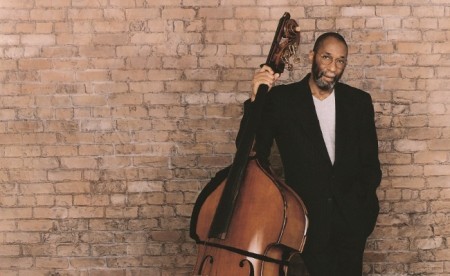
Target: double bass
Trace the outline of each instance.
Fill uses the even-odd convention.
[[[193,209],[190,226],[190,237],[196,242],[198,251],[196,264],[192,275],[227,276],[282,276],[288,273],[290,260],[302,252],[306,239],[308,224],[307,210],[300,197],[287,185],[275,176],[269,165],[259,161],[252,152],[257,126],[260,121],[264,100],[269,89],[268,85],[260,85],[249,115],[237,141],[237,150],[232,164],[215,175],[198,196]],[[287,63],[288,69],[293,69],[289,59],[296,53],[299,42],[299,32],[295,29],[298,25],[287,12],[280,19],[265,65],[270,66],[275,73],[282,73]]]

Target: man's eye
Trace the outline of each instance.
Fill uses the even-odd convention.
[[[322,58],[326,60],[328,60],[332,59],[331,56],[325,55],[323,55]]]

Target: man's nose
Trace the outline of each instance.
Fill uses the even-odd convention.
[[[329,65],[328,67],[330,71],[335,72],[337,70],[336,61],[337,60],[333,60]]]

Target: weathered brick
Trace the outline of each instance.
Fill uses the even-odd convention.
[[[448,175],[448,173],[450,169],[450,165],[446,164],[442,164],[444,165],[425,165],[424,168],[424,174],[427,176],[434,176],[439,175],[443,176]]]
[[[21,33],[32,33],[35,29],[35,24],[33,23],[20,23],[16,25],[16,30]]]
[[[81,173],[80,171],[72,170],[57,170],[49,172],[48,177],[49,180],[52,181],[59,181],[76,180],[80,180],[81,178]]]
[[[414,154],[414,159],[415,163],[419,164],[422,163],[442,163],[447,161],[447,152],[443,151],[424,151],[422,152],[418,152]]]
[[[151,8],[147,9],[140,8],[136,9],[126,9],[125,12],[126,18],[128,18],[128,20],[146,20],[151,19],[158,18],[162,15],[161,14],[160,10],[156,8]]]
[[[105,212],[106,216],[106,217],[113,218],[137,218],[138,214],[138,208],[136,207],[130,207],[126,208],[120,207],[116,207],[118,208],[106,208]]]
[[[105,262],[106,262],[104,258],[86,257],[82,258],[77,258],[70,260],[70,265],[74,267],[79,269],[88,268],[100,268],[105,266]]]
[[[166,19],[184,19],[188,20],[189,19],[193,19],[195,16],[196,12],[194,9],[190,8],[169,8],[163,10],[162,13],[162,17]]]

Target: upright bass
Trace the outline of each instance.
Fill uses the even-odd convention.
[[[289,260],[302,251],[305,243],[308,224],[307,210],[299,196],[288,186],[275,176],[268,165],[261,162],[251,153],[257,126],[260,120],[265,97],[269,89],[267,85],[260,85],[256,98],[252,104],[251,112],[239,137],[237,149],[232,165],[220,171],[216,175],[205,187],[197,198],[191,218],[190,235],[197,243],[198,253],[193,275],[226,276],[267,276],[286,275],[289,269]],[[266,63],[276,73],[283,73],[286,64],[291,68],[290,57],[296,52],[299,42],[299,33],[295,30],[298,25],[287,12],[280,19]]]

